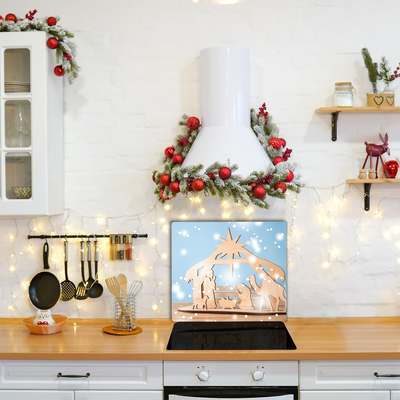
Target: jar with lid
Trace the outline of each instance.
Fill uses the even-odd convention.
[[[338,107],[352,107],[353,105],[353,91],[355,91],[355,88],[353,87],[351,82],[337,82],[339,83],[335,83],[335,89],[333,97],[333,106]]]
[[[132,260],[133,258],[133,242],[132,235],[126,235],[125,238],[126,245],[125,250],[125,259],[128,260]]]
[[[125,258],[125,235],[117,235],[117,260],[124,260]]]
[[[117,249],[116,236],[117,235],[113,234],[109,236],[110,246],[110,260],[112,260],[112,261],[117,259]]]

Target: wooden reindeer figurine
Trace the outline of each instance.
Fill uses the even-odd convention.
[[[377,173],[379,159],[384,167],[384,161],[383,163],[382,155],[387,152],[388,155],[390,155],[390,150],[388,144],[388,134],[386,133],[384,139],[380,133],[379,136],[382,141],[384,143],[380,145],[365,142],[367,155],[364,163],[362,169],[363,171],[369,157],[370,159],[370,163],[369,178],[378,178],[378,171]],[[372,157],[376,157],[376,165],[374,170],[372,164]]]

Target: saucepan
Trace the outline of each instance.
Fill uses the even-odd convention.
[[[44,269],[36,274],[32,279],[29,286],[29,297],[32,304],[39,310],[49,310],[55,306],[61,297],[61,286],[57,277],[50,271],[49,258],[49,246],[46,240],[43,249],[43,257]]]

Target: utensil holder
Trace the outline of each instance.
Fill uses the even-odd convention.
[[[118,298],[114,297],[113,304],[114,327],[113,328],[114,330],[127,331],[131,331],[137,329],[136,320],[136,297],[132,294],[128,294],[126,301],[124,296]]]

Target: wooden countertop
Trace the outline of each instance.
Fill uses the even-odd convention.
[[[400,317],[382,317],[380,318],[332,318],[290,319],[285,322],[298,350],[245,351],[171,351],[165,350],[173,324],[169,319],[155,319],[139,320],[138,325],[143,331],[137,335],[121,336],[107,334],[102,331],[103,327],[111,324],[110,320],[91,319],[79,320],[69,319],[61,332],[53,335],[34,335],[23,325],[21,319],[0,319],[0,359],[5,360],[207,360],[377,360],[400,359]]]

